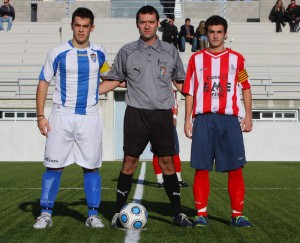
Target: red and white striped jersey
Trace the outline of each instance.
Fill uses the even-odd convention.
[[[245,60],[242,55],[227,48],[224,52],[218,53],[212,53],[205,50],[196,53],[190,58],[187,70],[186,78],[183,87],[182,92],[189,95],[193,96],[193,108],[192,117],[198,114],[213,113],[232,115],[238,116],[242,118],[244,117],[244,110],[242,107],[239,95],[239,86],[245,90],[251,88],[247,72],[245,68]]]

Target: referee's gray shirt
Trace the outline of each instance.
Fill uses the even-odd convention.
[[[153,45],[149,46],[141,39],[131,43],[127,44],[120,49],[114,61],[112,68],[105,78],[108,80],[117,80],[122,82],[127,81],[127,89],[125,101],[127,105],[140,109],[155,110],[160,109],[164,110],[171,109],[175,103],[172,85],[172,79],[182,83],[185,78],[185,73],[181,59],[176,48],[172,45],[166,42],[160,41],[158,37],[156,41]]]

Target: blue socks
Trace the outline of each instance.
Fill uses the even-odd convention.
[[[87,203],[88,209],[88,216],[94,215],[98,215],[98,210],[101,200],[101,177],[98,171],[94,172],[85,172],[84,175],[84,189],[86,196]]]
[[[48,170],[43,174],[42,181],[42,194],[40,200],[40,204],[42,208],[42,213],[48,213],[51,215],[55,200],[59,190],[61,177],[62,171],[60,170]]]
[[[48,170],[44,172],[42,179],[42,194],[40,200],[40,204],[42,208],[42,213],[47,213],[52,215],[52,211],[54,204],[56,198],[59,190],[61,178],[62,170]],[[98,171],[94,172],[84,172],[84,189],[86,196],[87,203],[88,209],[88,216],[94,215],[98,215],[98,210],[101,200],[101,179],[100,175]]]

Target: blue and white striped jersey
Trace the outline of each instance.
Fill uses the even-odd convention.
[[[85,49],[76,49],[70,40],[62,45],[52,48],[49,52],[40,74],[39,79],[50,83],[54,77],[55,84],[55,88],[53,96],[53,108],[56,112],[63,113],[81,114],[83,115],[97,112],[98,108],[97,105],[99,98],[99,92],[100,75],[105,76],[109,70],[105,52],[102,46],[91,43],[89,47]]]

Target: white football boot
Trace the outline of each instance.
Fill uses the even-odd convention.
[[[103,223],[102,222],[102,221],[99,216],[95,215],[92,215],[88,217],[85,224],[86,224],[87,227],[98,228],[103,228],[105,227]]]
[[[50,214],[48,213],[42,213],[36,220],[35,225],[34,223],[33,228],[38,229],[44,229],[52,226],[52,219]]]

